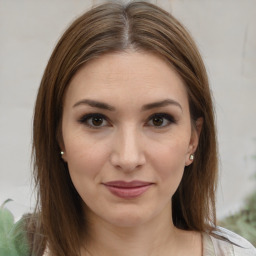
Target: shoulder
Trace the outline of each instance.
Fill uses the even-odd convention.
[[[256,250],[252,244],[248,241],[247,240],[231,231],[221,227],[218,227],[216,231],[215,231],[211,234],[210,235],[215,251],[223,252],[227,252],[231,254],[215,254],[218,255],[224,255],[245,256],[256,256]]]

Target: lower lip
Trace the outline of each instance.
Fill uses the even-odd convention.
[[[147,185],[138,187],[120,187],[108,186],[109,185],[105,186],[108,188],[110,192],[116,196],[121,197],[119,198],[130,199],[136,198],[140,196],[144,193],[149,189],[151,185]]]

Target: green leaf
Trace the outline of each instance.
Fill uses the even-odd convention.
[[[11,230],[14,224],[14,217],[10,211],[8,209],[4,208],[3,207],[5,203],[0,207],[0,246],[1,248],[3,244],[6,244]]]
[[[255,246],[256,246],[256,192],[254,192],[246,201],[244,207],[239,211],[235,214],[227,217],[223,220],[220,223],[220,225],[235,232],[248,240]]]
[[[5,207],[6,203],[7,203],[12,200],[9,199],[4,202],[0,207],[0,256],[28,256],[29,254],[29,248],[27,238],[27,234],[25,230],[25,220],[23,219],[19,220],[18,222],[14,223],[14,217],[12,213],[6,208]]]
[[[15,223],[13,227],[12,231],[10,234],[11,239],[13,242],[15,248],[18,253],[19,256],[25,256],[29,254],[29,246],[27,236],[27,234],[25,230],[25,221],[22,217],[22,219]]]
[[[0,255],[3,256],[19,256],[15,250],[8,248],[4,248],[0,247]]]

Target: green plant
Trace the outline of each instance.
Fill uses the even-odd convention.
[[[256,191],[255,191],[246,199],[244,207],[238,212],[234,214],[227,217],[221,221],[220,220],[219,225],[231,230],[245,238],[249,241],[256,247]],[[256,160],[256,155],[255,155],[251,157],[255,160]],[[256,179],[256,174],[255,172],[254,178]]]
[[[29,249],[28,242],[26,237],[25,224],[23,219],[21,219],[15,223],[13,214],[5,207],[6,203],[7,203],[12,200],[8,199],[0,206],[0,255],[3,256],[28,256],[29,254]]]
[[[233,231],[238,234],[245,238],[249,241],[255,246],[256,246],[256,192],[250,196],[247,200],[245,205],[244,208],[235,214],[227,217],[219,223],[221,227],[222,226]]]
[[[245,238],[249,241],[255,246],[256,246],[256,190],[253,194],[248,197],[243,208],[241,210],[234,214],[227,217],[221,221],[220,220],[219,225],[226,228],[231,230]]]

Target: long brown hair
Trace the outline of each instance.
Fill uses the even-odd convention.
[[[90,10],[74,21],[61,38],[55,48],[46,67],[39,89],[35,108],[33,132],[34,173],[38,194],[36,213],[37,219],[40,224],[40,230],[51,252],[55,256],[67,255],[72,256],[78,256],[81,240],[86,231],[86,221],[82,209],[82,201],[71,181],[67,166],[60,157],[61,125],[63,97],[71,79],[81,66],[87,62],[106,53],[123,51],[130,48],[138,50],[153,52],[167,60],[184,81],[188,95],[192,121],[202,116],[204,120],[198,148],[192,165],[185,167],[184,175],[178,189],[172,198],[174,226],[185,230],[208,231],[214,230],[216,225],[215,208],[215,194],[217,175],[217,157],[215,128],[212,101],[205,67],[193,39],[182,25],[170,14],[155,5],[144,2],[133,2],[126,5],[115,3],[104,4]],[[33,255],[37,255],[36,251],[40,244],[36,244]]]

